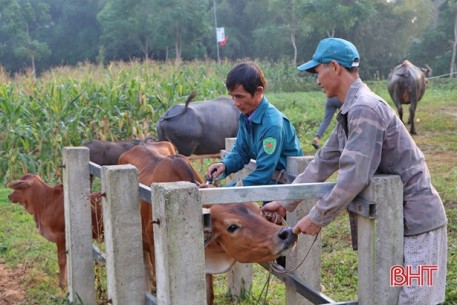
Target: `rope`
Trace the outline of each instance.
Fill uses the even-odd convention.
[[[454,73],[450,73],[441,75],[428,78],[426,79],[428,80],[441,77],[445,76],[449,76],[452,75],[457,74],[457,72],[452,72]]]
[[[282,270],[276,269],[273,264],[273,262],[270,262],[269,265],[270,265],[272,269],[274,269],[277,273],[282,274],[290,273],[296,270],[304,263],[310,252],[317,239],[319,235],[320,234],[316,234],[313,241],[311,245],[308,249],[306,254],[299,264],[295,267],[289,270],[285,269],[284,271]]]
[[[273,223],[279,225],[286,226],[288,225],[286,221],[282,216],[275,212],[263,211],[262,212],[267,220]]]
[[[277,183],[275,184],[279,184],[279,181],[282,176],[286,171],[286,169],[282,169],[279,174],[275,182]]]
[[[279,224],[283,226],[287,226],[288,224],[287,222],[282,216],[275,212],[262,211],[265,217],[271,222],[275,224]],[[306,254],[302,260],[297,266],[290,270],[286,270],[284,271],[276,269],[274,269],[273,265],[273,261],[268,264],[277,272],[281,274],[288,273],[292,272],[298,269],[304,262],[308,256],[319,235],[320,234],[316,234],[313,241],[311,245],[308,249]]]
[[[271,266],[270,264],[270,268],[268,271],[268,276],[266,281],[255,303],[257,305],[261,303],[262,297],[266,302],[266,298],[268,294],[269,284],[271,280]],[[264,292],[265,290],[265,294]],[[264,293],[264,297],[263,295]]]
[[[277,273],[282,274],[291,273],[296,270],[304,263],[308,256],[317,239],[319,234],[316,234],[312,243],[308,249],[305,255],[299,264],[295,267],[289,270],[286,269],[282,270],[275,268],[273,262],[268,262],[269,270],[267,279],[256,301],[256,305],[260,304],[262,297],[265,301],[268,294],[269,284],[270,283],[272,270],[276,271]],[[268,212],[264,212],[265,217],[270,221],[276,224],[278,224],[279,217],[280,219],[281,225],[287,225],[286,220],[277,213]]]

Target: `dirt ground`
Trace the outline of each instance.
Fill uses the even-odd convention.
[[[23,267],[19,265],[16,270],[12,270],[6,267],[4,261],[0,260],[0,305],[7,305],[18,304],[24,300],[25,294],[25,290],[20,283],[25,271]]]

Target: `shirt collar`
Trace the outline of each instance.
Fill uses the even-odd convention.
[[[261,101],[259,105],[249,117],[248,119],[252,122],[258,124],[260,124],[263,116],[269,106],[269,104],[268,100],[264,96]]]
[[[364,86],[366,86],[359,77],[357,79],[353,81],[353,82],[349,88],[347,93],[343,104],[340,111],[342,114],[346,114],[349,110],[352,103],[356,100],[358,91]]]

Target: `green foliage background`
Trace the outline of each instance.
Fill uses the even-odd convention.
[[[81,62],[100,63],[137,58],[143,60],[187,60],[259,58],[277,61],[284,60],[296,65],[309,58],[318,42],[324,37],[340,37],[353,41],[361,55],[361,74],[364,79],[381,79],[386,77],[391,68],[406,58],[419,65],[427,64],[432,67],[435,75],[449,73],[452,55],[456,9],[455,0],[366,0],[354,1],[306,0],[141,0],[0,0],[0,64],[12,74],[29,69],[39,73],[60,65],[76,65]],[[223,27],[229,38],[225,46],[217,48],[215,27]]]
[[[59,168],[62,148],[66,146],[78,146],[85,142],[93,139],[106,140],[127,140],[143,138],[149,135],[155,136],[156,132],[155,124],[162,113],[174,104],[183,102],[192,91],[198,92],[197,100],[211,99],[226,94],[225,84],[225,75],[232,65],[229,61],[219,65],[209,62],[175,63],[161,63],[150,61],[146,63],[133,62],[127,63],[113,63],[107,67],[87,64],[74,69],[66,67],[54,69],[36,79],[31,75],[21,75],[11,80],[5,73],[0,74],[0,123],[2,127],[0,134],[0,172],[1,182],[5,183],[21,173],[38,172],[49,182],[61,177]],[[264,66],[267,72],[272,72],[270,78],[272,86],[271,90],[298,89],[306,78],[297,74],[294,68],[283,64],[273,64],[266,62]]]

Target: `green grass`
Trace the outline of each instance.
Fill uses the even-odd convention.
[[[221,67],[215,68],[210,65],[202,67],[190,66],[180,70],[175,66],[166,67],[150,65],[144,66],[114,64],[106,68],[81,66],[79,70],[64,68],[46,74],[38,81],[25,77],[3,82],[0,86],[0,122],[5,128],[0,133],[0,170],[4,184],[29,171],[39,172],[51,184],[60,179],[58,166],[62,147],[66,145],[79,145],[82,141],[94,138],[109,139],[122,139],[126,137],[139,137],[152,131],[159,114],[173,103],[182,102],[193,88],[199,88],[203,97],[212,97],[226,93],[221,83],[230,64]],[[449,221],[448,228],[449,245],[448,258],[447,304],[457,304],[457,81],[453,79],[444,82],[432,81],[419,105],[416,114],[418,135],[413,137],[424,153],[431,173],[433,183],[443,199]],[[58,288],[58,271],[55,246],[38,234],[32,217],[20,206],[10,203],[7,198],[9,190],[0,188],[0,258],[11,268],[24,270],[25,304],[66,304],[66,293]],[[357,300],[357,252],[352,251],[347,215],[343,214],[323,230],[323,251],[321,275],[326,295],[337,301]],[[277,84],[273,81],[266,93],[267,98],[290,118],[297,130],[306,156],[316,152],[310,143],[324,112],[325,97],[320,91],[298,92],[272,92],[278,88],[288,88],[295,91],[303,83],[303,91],[315,86],[312,80],[294,78],[291,72],[290,83]],[[216,276],[216,304],[255,304],[268,278],[267,272],[258,266],[254,266],[254,285],[245,300],[235,300],[226,294],[225,275]],[[279,280],[271,278],[266,302],[271,305],[284,304],[284,287]],[[385,82],[372,82],[370,87],[392,105],[385,86]],[[205,172],[210,160],[195,165],[200,172]],[[332,123],[322,140],[325,141],[336,122]],[[101,287],[105,285],[102,270],[96,273],[100,275]],[[207,76],[209,74],[218,76],[219,81]],[[100,298],[107,294],[100,287]],[[78,95],[78,102],[70,103]]]

